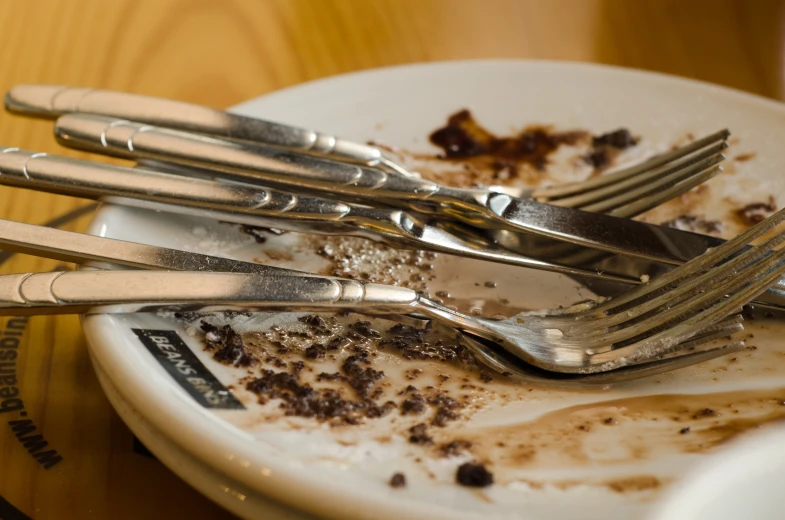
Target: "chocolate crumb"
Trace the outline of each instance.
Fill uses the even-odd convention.
[[[762,221],[777,209],[773,196],[769,196],[768,202],[751,203],[735,211],[737,216],[745,225],[751,226]]]
[[[469,441],[460,439],[442,445],[439,449],[440,455],[447,457],[455,456],[459,455],[473,447],[473,443]]]
[[[603,420],[603,424],[610,425],[616,424],[617,423],[616,419],[612,417],[608,417]]]
[[[366,338],[381,338],[382,336],[380,332],[375,330],[371,328],[371,322],[367,321],[357,321],[349,326],[351,330],[362,336]]]
[[[720,415],[714,410],[709,408],[705,408],[695,413],[692,417],[695,419],[699,419],[699,418],[716,416]]]
[[[592,147],[608,146],[622,150],[636,145],[639,141],[634,137],[627,128],[621,128],[614,131],[603,134],[592,138]]]
[[[472,487],[486,487],[493,484],[493,475],[483,464],[473,463],[464,463],[458,467],[456,474],[456,481],[463,486]]]
[[[321,316],[315,315],[306,315],[308,316],[299,317],[297,320],[308,325],[312,327],[318,327],[323,328],[327,326],[326,322]]]
[[[389,485],[394,488],[400,488],[406,486],[406,476],[402,473],[398,472],[393,474],[389,482]]]
[[[317,381],[346,381],[346,377],[339,373],[327,373],[323,372],[317,375]]]
[[[479,377],[482,382],[489,383],[493,381],[493,378],[489,375],[485,373],[481,373]]]
[[[426,407],[426,402],[424,397],[420,394],[416,394],[411,397],[404,400],[401,404],[401,413],[404,415],[420,415],[425,411]]]
[[[583,160],[594,168],[597,169],[605,169],[611,162],[611,157],[607,148],[606,147],[603,147],[592,150],[583,156]]]
[[[219,328],[206,322],[202,321],[200,325],[201,330],[205,333],[205,348],[208,350],[215,350],[213,358],[221,363],[239,366],[249,366],[256,363],[256,359],[250,354],[241,337],[229,324]]]
[[[431,422],[435,426],[442,427],[446,426],[449,421],[453,421],[459,418],[459,415],[446,407],[440,407],[437,411]]]
[[[428,446],[433,445],[433,440],[427,432],[427,427],[424,423],[420,423],[413,426],[409,429],[410,436],[409,437],[409,442],[413,444],[427,445]]]
[[[679,430],[680,435],[681,434],[686,434],[690,432],[690,427],[686,427]]]
[[[349,384],[355,391],[360,398],[365,399],[374,398],[376,383],[385,377],[384,372],[375,370],[369,367],[360,366],[369,364],[367,353],[361,353],[347,357],[340,369],[346,377]]]
[[[315,360],[318,359],[324,359],[326,354],[327,350],[324,345],[320,344],[315,344],[306,348],[305,353],[306,358]]]

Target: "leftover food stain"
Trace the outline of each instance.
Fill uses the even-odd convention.
[[[719,221],[707,220],[702,217],[686,214],[680,216],[662,223],[665,226],[685,231],[709,234],[718,234],[722,232],[722,223]]]
[[[548,156],[563,145],[575,145],[589,140],[588,132],[581,130],[557,132],[545,126],[529,126],[514,136],[502,137],[497,136],[478,123],[468,109],[463,109],[451,115],[444,126],[432,132],[429,137],[431,143],[442,149],[441,160],[462,161],[471,160],[478,165],[490,168],[497,179],[509,179],[517,177],[521,166],[528,165],[539,171],[543,171],[548,163]]]
[[[750,203],[736,210],[736,216],[742,223],[748,226],[754,225],[762,221],[776,211],[777,209],[776,203],[772,195],[769,198],[767,202]]]
[[[410,326],[395,323],[383,331],[375,329],[368,320],[339,319],[335,316],[306,315],[299,318],[297,328],[276,327],[254,333],[240,334],[229,325],[215,326],[193,315],[180,314],[178,318],[195,323],[203,336],[206,351],[213,352],[213,358],[224,364],[255,368],[241,382],[245,389],[256,396],[259,404],[275,401],[284,415],[311,418],[337,426],[351,425],[386,416],[396,409],[403,415],[421,416],[426,421],[411,428],[410,442],[425,445],[433,444],[425,423],[441,428],[459,417],[467,402],[451,397],[438,387],[447,380],[438,380],[439,386],[429,384],[421,390],[409,384],[396,393],[385,372],[375,367],[375,359],[379,352],[390,352],[403,359],[446,363],[466,368],[471,372],[477,372],[476,361],[466,348],[432,331],[417,330]],[[332,372],[313,370],[328,361],[338,365],[338,371]],[[315,374],[306,378],[305,373]]]
[[[699,453],[706,452],[746,432],[771,422],[785,419],[785,388],[704,394],[667,394],[632,397],[563,408],[545,414],[529,422],[460,430],[461,438],[471,442],[474,455],[493,462],[495,467],[512,469],[620,465],[646,460],[655,460],[667,453]]]
[[[409,325],[361,319],[347,313],[334,315],[311,314],[300,318],[298,324],[240,333],[223,325],[201,328],[206,350],[221,364],[243,369],[236,386],[244,399],[264,404],[262,422],[276,423],[286,416],[301,418],[290,427],[305,429],[327,424],[337,439],[348,432],[362,432],[374,420],[386,427],[378,442],[402,441],[416,464],[430,458],[473,460],[456,468],[455,481],[470,487],[512,482],[528,482],[532,487],[589,485],[602,486],[614,493],[641,493],[657,490],[669,480],[663,476],[637,475],[639,468],[612,480],[577,479],[534,482],[520,477],[530,469],[620,466],[676,453],[703,453],[753,428],[785,418],[785,390],[749,391],[700,395],[661,395],[626,398],[554,410],[525,423],[481,427],[468,418],[490,402],[516,406],[530,395],[542,400],[542,393],[493,373],[493,379],[478,367],[472,355],[453,339]],[[508,137],[498,137],[480,126],[469,111],[460,111],[431,136],[443,150],[439,163],[458,164],[463,175],[443,176],[447,184],[472,186],[482,181],[535,183],[547,179],[549,159],[561,146],[580,146],[574,166],[588,174],[587,162],[598,169],[609,166],[621,151],[639,142],[626,128],[596,136],[586,131],[556,132],[549,125],[532,126]],[[323,274],[401,285],[428,293],[440,255],[430,252],[397,250],[356,237],[309,236],[307,246],[328,264]],[[694,215],[707,192],[703,185],[680,199],[679,213],[671,212],[665,225],[703,233],[721,233],[723,224]],[[496,296],[479,301],[454,298],[455,291],[440,290],[434,295],[446,304],[483,315],[514,314],[521,309]],[[274,229],[240,225],[240,229],[269,250],[268,239],[282,232]],[[485,294],[500,292],[493,276],[477,276],[475,285]],[[774,211],[774,200],[745,206],[753,220],[758,212]],[[400,471],[389,478],[390,487],[406,486],[406,477]],[[183,313],[179,317],[199,328],[199,316]],[[272,251],[273,261],[289,258]],[[733,158],[739,162],[752,159],[743,155]],[[423,170],[424,178],[438,174]]]
[[[606,486],[611,490],[617,493],[623,493],[638,492],[656,489],[660,487],[662,483],[657,477],[651,476],[634,476],[606,482]]]
[[[627,128],[621,128],[614,131],[598,136],[593,137],[591,142],[592,148],[583,158],[586,162],[594,167],[596,173],[610,166],[612,162],[619,152],[637,144],[639,139],[634,137]]]
[[[757,156],[757,152],[748,152],[750,153],[745,153],[737,155],[733,158],[734,161],[739,162],[745,162],[753,159]]]

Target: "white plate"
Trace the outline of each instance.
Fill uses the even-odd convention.
[[[479,492],[454,484],[455,468],[467,458],[440,458],[430,449],[406,443],[407,418],[391,417],[356,428],[332,428],[307,420],[258,420],[272,411],[257,404],[254,396],[237,384],[238,370],[218,364],[179,323],[153,315],[89,316],[83,321],[95,360],[128,403],[157,432],[193,459],[246,489],[314,514],[334,518],[597,518],[607,519],[643,517],[668,488],[733,429],[783,413],[771,404],[785,384],[785,350],[775,323],[758,321],[748,325],[756,348],[724,360],[611,389],[579,391],[519,387],[497,380],[463,392],[475,401],[466,419],[434,431],[438,441],[466,437],[479,441],[475,455],[488,461],[498,483]],[[470,108],[483,124],[500,135],[535,122],[602,133],[625,125],[643,140],[626,158],[670,147],[690,133],[700,135],[729,126],[737,139],[728,156],[756,154],[750,161],[728,161],[728,171],[707,189],[668,206],[656,218],[675,217],[687,208],[705,218],[726,220],[726,232],[734,232],[731,208],[783,194],[779,165],[785,163],[785,109],[778,103],[718,87],[664,76],[597,66],[539,62],[485,61],[408,66],[348,75],[298,86],[240,105],[240,112],[333,132],[349,139],[375,140],[417,151],[431,151],[426,136],[458,108]],[[261,246],[229,226],[193,218],[175,217],[117,206],[105,206],[94,219],[92,233],[246,259],[267,258],[261,250],[271,251],[281,264],[304,269],[319,268],[320,256],[298,252],[298,236],[282,235]],[[441,256],[437,261],[432,290],[444,289],[460,299],[501,297],[521,306],[555,306],[591,296],[561,276]],[[141,344],[131,328],[175,330],[216,377],[229,386],[248,410],[211,410],[203,407],[181,388]],[[385,352],[379,359],[392,376],[414,366],[437,372],[449,370],[439,363],[410,363]],[[575,149],[557,156],[550,173],[558,180],[575,176]],[[391,489],[386,482],[395,471],[404,471],[410,484],[404,489]],[[291,317],[268,315],[256,318],[256,327],[265,327]],[[212,497],[200,478],[190,482]],[[485,288],[485,281],[496,281],[496,289]]]

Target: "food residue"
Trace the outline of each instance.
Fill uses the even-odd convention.
[[[476,488],[520,482],[566,488],[585,484],[602,486],[614,493],[654,492],[670,481],[666,475],[644,474],[637,464],[681,453],[705,453],[747,431],[770,422],[785,419],[785,389],[734,391],[701,395],[664,392],[669,375],[654,394],[605,399],[599,389],[590,404],[561,405],[510,424],[517,411],[540,406],[551,396],[535,385],[522,385],[480,367],[469,350],[444,331],[347,313],[302,315],[292,323],[241,331],[228,324],[236,313],[221,320],[183,312],[177,315],[201,337],[208,356],[237,374],[233,392],[263,411],[264,421],[277,424],[290,420],[300,428],[310,424],[350,445],[375,425],[383,425],[385,442],[399,441],[410,462],[429,474],[428,461],[434,461],[450,473],[438,477]],[[517,180],[534,185],[547,177],[550,159],[561,147],[575,147],[575,164],[586,175],[608,168],[622,151],[639,144],[640,139],[626,128],[596,135],[584,130],[555,131],[548,125],[529,126],[509,136],[496,136],[478,123],[468,109],[450,115],[446,125],[430,134],[431,142],[443,149],[438,163],[460,164],[465,174],[453,183],[466,186],[490,180],[500,183]],[[472,280],[477,297],[469,298],[436,283],[440,255],[432,252],[398,250],[358,238],[315,235],[302,240],[323,264],[322,274],[394,284],[418,290],[444,304],[481,316],[512,315],[522,309],[498,293],[506,289],[507,279],[493,270]],[[681,200],[679,209],[658,220],[668,226],[701,233],[720,234],[723,224]],[[611,478],[530,478],[522,472],[574,468],[625,467],[634,468]],[[767,202],[749,204],[735,212],[739,220],[750,226],[777,209],[773,197]],[[743,360],[757,354],[751,349],[723,364],[709,365],[719,378],[749,368]],[[275,229],[241,226],[266,252],[282,232]],[[473,419],[493,405],[508,407],[506,422],[485,424]],[[379,482],[394,488],[406,487],[407,477],[396,466],[379,475]],[[289,256],[267,254],[268,259],[284,264],[298,255],[282,248]],[[702,200],[708,193],[696,189],[689,196]],[[752,153],[734,157],[739,162],[754,158]]]
[[[402,473],[398,472],[393,474],[389,482],[390,487],[395,488],[400,488],[406,486],[406,476]]]
[[[770,196],[767,202],[762,202],[752,203],[738,209],[736,212],[737,217],[747,226],[751,226],[762,221],[778,209],[773,196]]]
[[[486,487],[491,485],[494,481],[493,474],[486,468],[484,464],[467,462],[458,466],[456,473],[456,481],[463,486],[472,487]]]

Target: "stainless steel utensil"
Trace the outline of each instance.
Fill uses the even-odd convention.
[[[60,85],[17,85],[5,95],[5,106],[12,113],[37,117],[54,118],[67,113],[86,113],[128,120],[206,135],[281,147],[334,159],[372,166],[380,166],[408,177],[417,176],[377,148],[309,130],[187,103],[133,94]],[[719,143],[727,137],[727,130],[653,158],[641,164],[585,181],[535,190],[501,187],[493,188],[514,196],[534,198],[542,202],[594,211],[611,212],[614,216],[631,217],[648,209],[642,205],[623,207],[641,197],[659,193],[664,197],[669,186],[681,181],[677,171],[687,163],[676,164],[703,147]],[[681,192],[690,189],[682,186]]]
[[[65,113],[83,112],[129,119],[208,135],[262,143],[371,166],[383,165],[407,175],[412,175],[383,154],[381,150],[375,147],[342,139],[331,135],[280,123],[272,122],[188,103],[127,93],[57,85],[17,85],[5,94],[5,108],[11,112],[36,117],[54,118]]]
[[[80,264],[113,268],[123,267],[130,268],[173,271],[186,271],[206,273],[251,273],[267,276],[312,276],[309,274],[291,270],[190,252],[88,235],[5,220],[0,220],[0,243],[3,249]],[[634,365],[603,373],[574,376],[543,371],[505,354],[498,346],[477,337],[461,333],[455,329],[415,314],[409,317],[396,314],[395,319],[417,327],[438,327],[441,333],[452,336],[462,344],[468,347],[481,362],[510,377],[521,381],[572,386],[585,386],[616,383],[672,370],[715,357],[717,353],[713,351],[698,352],[673,359],[669,358]],[[24,311],[10,309],[7,313],[41,313],[46,309],[37,308]],[[365,309],[364,313],[370,313],[370,309]]]
[[[250,144],[215,139],[204,136],[89,115],[71,114],[58,119],[55,130],[59,141],[68,146],[138,159],[151,159],[210,169],[247,181],[251,179],[283,185],[298,192],[318,189],[342,197],[368,197],[374,195],[373,201],[396,203],[426,212],[436,211],[479,227],[487,226],[489,219],[501,226],[598,249],[675,265],[682,263],[706,250],[709,237],[655,225],[536,202],[486,190],[449,188],[426,181],[347,164],[334,162]]]
[[[371,208],[255,187],[221,183],[141,169],[132,169],[20,150],[15,148],[0,148],[0,184],[88,198],[125,197],[118,202],[153,209],[209,217],[219,220],[300,232],[359,236],[399,247],[431,250],[490,261],[630,284],[639,283],[639,275],[616,274],[611,270],[600,271],[590,265],[574,266],[538,257],[534,248],[529,256],[514,253],[494,244],[475,230],[458,224],[439,222],[421,215],[397,209]]]
[[[762,245],[750,249],[748,245],[785,221],[785,209],[739,236],[655,280],[606,302],[538,313],[523,313],[505,320],[490,320],[457,313],[405,288],[311,275],[271,275],[216,273],[114,271],[9,275],[0,278],[0,299],[3,313],[80,312],[133,312],[159,310],[179,311],[256,310],[272,308],[325,309],[349,308],[361,312],[395,312],[424,315],[465,332],[498,343],[506,354],[546,371],[571,374],[589,374],[614,371],[632,365],[691,355],[719,355],[742,347],[740,343],[719,347],[706,344],[741,329],[740,307],[779,279],[785,270],[785,231],[776,234]]]

